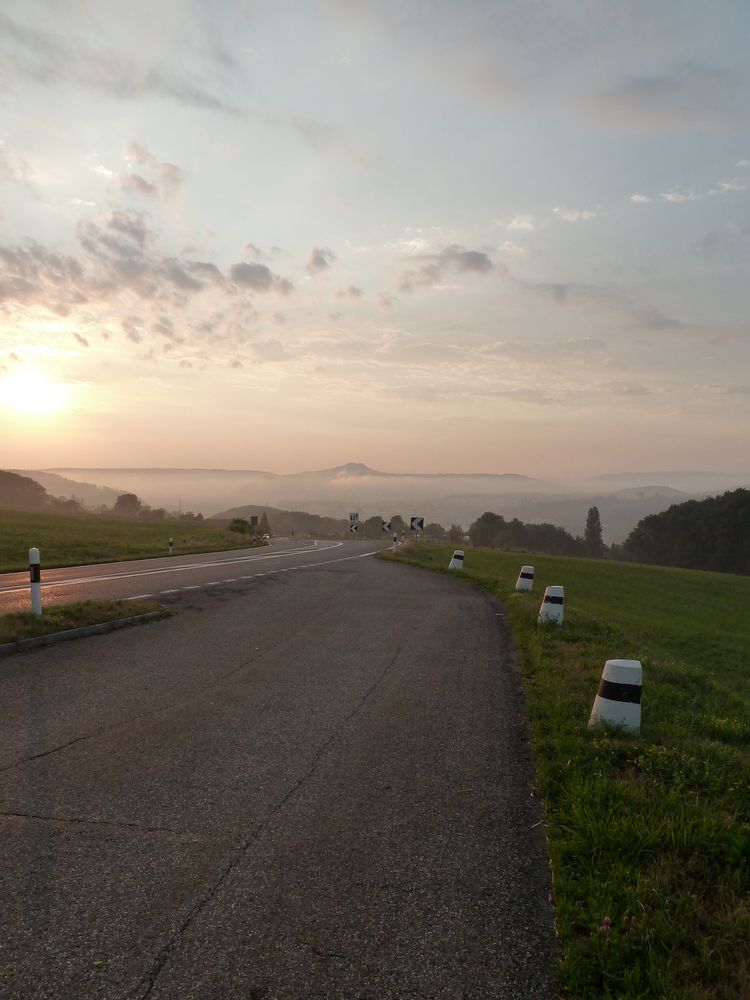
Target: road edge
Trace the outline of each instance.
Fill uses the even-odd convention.
[[[60,642],[108,632],[127,627],[134,626],[165,618],[170,616],[170,612],[166,610],[158,610],[140,615],[79,627],[45,635],[27,638],[8,643],[0,644],[0,656],[12,655],[17,652],[42,647]]]

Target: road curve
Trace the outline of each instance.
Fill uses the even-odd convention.
[[[498,602],[459,580],[365,557],[343,558],[339,561],[168,595],[175,617],[157,624],[8,657],[0,670],[0,701],[6,722],[0,731],[0,866],[4,894],[0,915],[0,992],[5,1000],[80,997],[108,1000],[262,1000],[426,998],[433,1000],[552,1000],[554,947],[547,861],[539,806],[531,794],[532,775],[524,707],[508,628]]]
[[[90,599],[156,597],[204,587],[250,579],[269,573],[316,565],[343,557],[376,551],[384,547],[383,543],[366,542],[308,541],[281,538],[266,547],[128,561],[42,570],[42,595],[43,607]],[[0,614],[16,611],[30,610],[30,592],[28,571],[0,575]]]

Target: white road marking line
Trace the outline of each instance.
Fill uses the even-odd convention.
[[[150,598],[154,595],[151,594],[142,594],[124,598],[127,600],[134,600]]]
[[[222,582],[224,583],[233,582],[237,582],[237,578],[225,578]]]
[[[181,589],[186,590],[201,589],[201,585],[189,585],[191,586],[186,586]]]
[[[175,588],[177,589],[171,589],[163,590],[158,593],[162,594],[168,594],[175,593],[179,592],[179,588]]]
[[[208,582],[203,586],[216,586],[220,585],[221,581],[214,581],[210,582]]]
[[[255,554],[236,558],[207,562],[173,565],[156,569],[150,569],[94,576],[79,577],[70,580],[50,581],[42,581],[42,588],[48,588],[74,586],[89,583],[104,582],[121,579],[127,579],[144,576],[204,569],[236,563],[252,561],[265,561],[299,555],[304,549],[297,548],[282,551],[268,555]],[[7,587],[0,586],[0,593],[8,593],[28,590],[28,581],[24,583]],[[319,551],[323,551],[342,546],[343,542],[329,541]]]

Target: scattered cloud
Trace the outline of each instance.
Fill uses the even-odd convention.
[[[326,269],[337,259],[332,250],[315,246],[311,249],[306,266],[309,271],[321,271]]]
[[[89,341],[83,336],[76,332],[73,332],[73,336],[78,343],[82,346],[88,348],[89,346]]]
[[[362,298],[364,293],[362,289],[351,284],[348,288],[339,290],[336,294],[338,298],[349,298],[357,300]]]
[[[0,140],[0,181],[6,181],[26,183],[32,178],[34,171],[27,161],[4,142]]]
[[[168,162],[161,162],[145,147],[131,140],[126,146],[126,159],[152,172],[152,176],[150,180],[136,173],[124,174],[120,176],[120,185],[123,190],[142,197],[168,199],[174,196],[184,181],[184,172],[175,164]]]
[[[284,295],[289,294],[293,289],[293,285],[287,280],[275,275],[265,264],[240,262],[231,266],[229,270],[229,276],[235,284],[251,289],[256,292],[267,292],[272,290]]]
[[[521,256],[529,254],[529,250],[521,246],[510,240],[503,240],[497,247],[498,252],[511,256]]]
[[[129,101],[157,96],[190,107],[233,114],[237,113],[236,107],[215,94],[208,88],[198,72],[192,70],[174,69],[162,59],[149,62],[146,56],[127,55],[102,43],[102,38],[87,42],[80,32],[64,34],[15,20],[5,11],[0,16],[0,52],[6,71],[51,88],[66,85],[78,86],[103,92],[118,100]]]
[[[505,225],[509,232],[534,232],[537,228],[537,222],[534,216],[530,215],[516,215]]]
[[[659,198],[663,201],[674,204],[679,204],[692,201],[700,200],[703,196],[694,192],[682,192],[674,190],[660,194]]]
[[[452,244],[436,254],[423,254],[411,258],[414,262],[418,262],[419,266],[416,270],[412,268],[405,270],[401,275],[399,281],[399,290],[403,292],[412,292],[417,287],[426,287],[439,285],[444,281],[446,274],[452,271],[460,273],[472,272],[486,275],[494,266],[487,254],[481,251],[467,250],[457,244]]]
[[[738,87],[738,81],[733,74],[723,70],[690,62],[680,62],[672,65],[668,71],[649,75],[626,75],[612,85],[585,94],[581,103],[585,113],[608,126],[647,132],[687,129],[717,129],[727,125],[732,115],[732,102]]]
[[[655,199],[651,197],[646,195],[636,193],[630,196],[630,201],[636,204],[643,204],[650,203]]]
[[[586,209],[582,209],[559,207],[554,207],[552,213],[564,221],[574,223],[580,221],[585,221],[595,218],[597,214],[596,210]]]

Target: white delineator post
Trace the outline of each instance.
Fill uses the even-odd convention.
[[[173,553],[174,542],[172,537],[170,537],[168,543],[168,549],[169,555],[172,555]]]
[[[564,594],[564,586],[546,586],[543,599],[539,612],[538,619],[538,624],[543,624],[548,622],[552,622],[559,625],[563,624]]]
[[[521,568],[515,587],[515,591],[531,591],[533,587],[534,575],[535,570],[534,566],[524,565]]]
[[[38,548],[34,547],[29,550],[30,591],[31,589],[31,605],[32,613],[38,616],[42,614],[41,585],[41,576],[40,553]]]
[[[455,550],[449,564],[449,569],[454,570],[463,570],[464,566],[464,550]]]
[[[639,660],[613,659],[605,662],[601,680],[595,698],[588,725],[591,729],[602,723],[621,727],[628,732],[636,734],[640,733],[642,681],[642,666]]]

